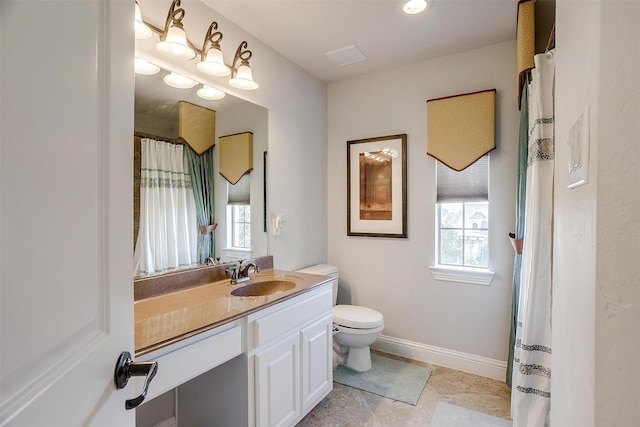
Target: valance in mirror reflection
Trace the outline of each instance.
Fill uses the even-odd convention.
[[[189,90],[178,90],[164,84],[160,73],[152,76],[136,75],[135,131],[141,138],[134,138],[135,170],[136,181],[134,185],[134,246],[143,241],[145,245],[135,250],[136,271],[134,275],[159,273],[204,265],[207,258],[222,262],[267,255],[267,239],[263,225],[265,192],[263,156],[267,149],[267,109],[229,95],[219,101],[206,101],[195,95],[196,87]],[[246,208],[236,208],[228,199],[227,183],[220,173],[219,164],[220,158],[219,135],[232,135],[249,131],[252,136],[252,171],[238,181],[249,189]],[[205,166],[191,164],[198,154],[182,143],[187,138],[180,129],[178,106],[181,102],[205,108],[215,113],[213,147],[205,151],[212,160]],[[142,166],[142,142],[145,138],[157,142],[144,149],[150,153],[165,153],[156,146],[158,141],[167,144],[167,151],[175,154],[182,147],[182,164],[177,158],[170,164],[180,172],[172,172],[171,178],[153,176],[167,171],[162,167]],[[142,207],[162,206],[165,210],[167,204],[177,206],[178,211],[161,215],[164,224],[171,224],[183,231],[184,241],[177,242],[175,234],[165,231],[152,238],[148,230],[159,227],[159,221],[142,211]],[[167,266],[160,267],[153,261],[141,262],[142,254],[149,254],[151,250],[143,247],[153,248],[154,255],[146,258],[171,260]],[[182,118],[200,127],[204,118],[195,119],[195,115],[188,113]],[[196,184],[196,179],[191,175],[192,169],[209,178],[207,182]],[[166,184],[180,182],[176,177],[184,175],[184,183],[170,189]],[[200,207],[210,202],[211,209],[208,215],[200,212]],[[202,249],[203,236],[210,238],[208,251]],[[198,233],[201,227],[210,227],[206,235]],[[187,195],[188,181],[190,177],[192,197]],[[162,154],[161,161],[166,163],[168,155]]]

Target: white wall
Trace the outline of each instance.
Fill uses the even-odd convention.
[[[385,317],[384,335],[427,345],[505,361],[508,355],[512,270],[514,253],[506,234],[514,228],[515,185],[519,116],[517,101],[517,75],[515,61],[515,41],[510,41],[481,49],[328,84],[328,202],[328,262],[339,266],[340,282],[339,302],[350,302],[379,310]],[[490,286],[475,285],[434,280],[428,267],[435,263],[435,160],[427,155],[427,99],[497,88],[497,149],[490,157],[490,267],[496,274]],[[347,236],[346,215],[346,145],[348,140],[398,134],[408,133],[408,239],[391,239]]]
[[[639,60],[640,46],[640,3],[629,1],[596,1],[588,2],[558,1],[557,5],[556,138],[553,326],[553,344],[551,425],[610,426],[640,425],[640,368],[638,364],[640,357],[640,259],[638,255],[638,240],[640,236],[640,172],[639,124],[640,106]],[[588,105],[590,112],[590,163],[588,184],[572,190],[567,189],[567,139],[572,125]]]
[[[157,53],[154,48],[141,50],[139,43],[136,47],[137,54],[162,66],[196,78],[268,109],[268,152],[267,183],[268,193],[267,206],[268,212],[286,213],[286,223],[279,236],[269,236],[268,251],[273,255],[276,268],[293,269],[327,260],[326,231],[327,226],[325,201],[326,193],[326,85],[316,78],[197,0],[184,0],[180,3],[185,10],[184,26],[190,40],[200,46],[211,21],[217,21],[224,37],[221,43],[226,62],[230,64],[237,47],[243,40],[247,41],[253,56],[250,62],[256,80],[261,87],[254,91],[242,91],[228,85],[228,78],[207,77],[197,70],[195,61],[176,61]],[[170,2],[147,0],[140,0],[143,19],[159,27],[163,26]]]

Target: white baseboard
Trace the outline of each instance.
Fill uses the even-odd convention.
[[[447,349],[410,341],[389,336],[381,335],[378,339],[371,347],[376,350],[412,359],[474,374],[504,382],[506,377],[507,362]]]

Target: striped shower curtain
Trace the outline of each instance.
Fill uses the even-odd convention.
[[[528,87],[529,123],[528,163],[526,180],[525,213],[521,275],[512,384],[512,415],[514,427],[549,426],[551,368],[551,302],[552,282],[553,190],[555,150],[554,143],[554,113],[553,104],[554,66],[554,51],[535,56],[535,67],[532,71],[532,80]]]
[[[143,137],[141,141],[142,164],[140,194],[140,224],[134,254],[134,275],[159,273],[198,264],[196,213],[191,179],[183,145]]]

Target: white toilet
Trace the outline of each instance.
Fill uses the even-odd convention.
[[[336,305],[338,288],[338,271],[336,266],[324,264],[317,264],[297,271],[304,273],[324,275],[333,277],[333,317],[334,339],[337,344],[337,349],[344,357],[346,366],[358,371],[366,371],[371,369],[370,345],[374,343],[380,335],[384,327],[384,320],[382,314],[375,310],[364,307],[352,305]]]

